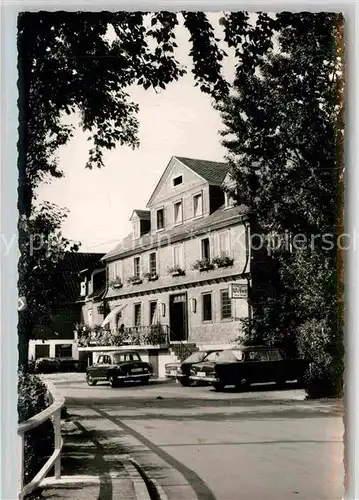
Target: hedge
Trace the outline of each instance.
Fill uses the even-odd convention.
[[[36,428],[25,433],[24,450],[24,485],[31,481],[52,454],[54,450],[54,429],[50,419],[41,424]],[[34,375],[26,374],[20,374],[18,378],[18,422],[22,423],[47,408],[50,403],[47,388],[40,378]]]

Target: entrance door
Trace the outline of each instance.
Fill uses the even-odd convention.
[[[170,297],[170,315],[169,313],[171,335],[170,338],[171,341],[180,341],[187,340],[187,334],[188,330],[187,325],[187,293],[172,295]]]

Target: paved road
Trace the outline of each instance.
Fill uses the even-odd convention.
[[[122,440],[121,445],[125,447],[155,471],[170,500],[197,498],[204,500],[339,500],[343,497],[343,427],[341,406],[334,402],[305,402],[303,391],[294,389],[280,391],[258,388],[246,393],[230,391],[218,393],[207,387],[184,388],[174,383],[153,383],[146,387],[131,387],[112,389],[105,384],[90,388],[82,381],[67,382],[58,386],[66,394],[70,412],[76,415],[90,431],[106,437],[108,443],[120,436],[127,436],[127,442]],[[160,469],[170,465],[178,474],[178,485],[190,483],[195,495],[176,486]]]

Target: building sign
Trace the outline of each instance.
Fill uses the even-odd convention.
[[[230,298],[235,299],[247,299],[248,297],[248,288],[246,283],[231,283],[229,286],[229,292]]]

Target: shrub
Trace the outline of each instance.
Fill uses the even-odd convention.
[[[338,352],[338,348],[333,338],[333,332],[325,322],[314,319],[306,322],[298,329],[297,345],[300,356],[310,361],[310,367],[305,378],[308,398],[333,398],[341,396],[342,388],[344,363],[341,352]]]
[[[54,451],[54,429],[51,421],[47,420],[36,428],[25,433],[24,448],[24,485],[32,480]],[[27,420],[47,408],[50,404],[46,385],[42,382],[40,378],[34,375],[20,374],[18,378],[18,419],[19,423],[23,422]]]
[[[59,371],[59,360],[56,358],[40,358],[36,360],[34,369],[35,373],[54,373],[58,371]]]

